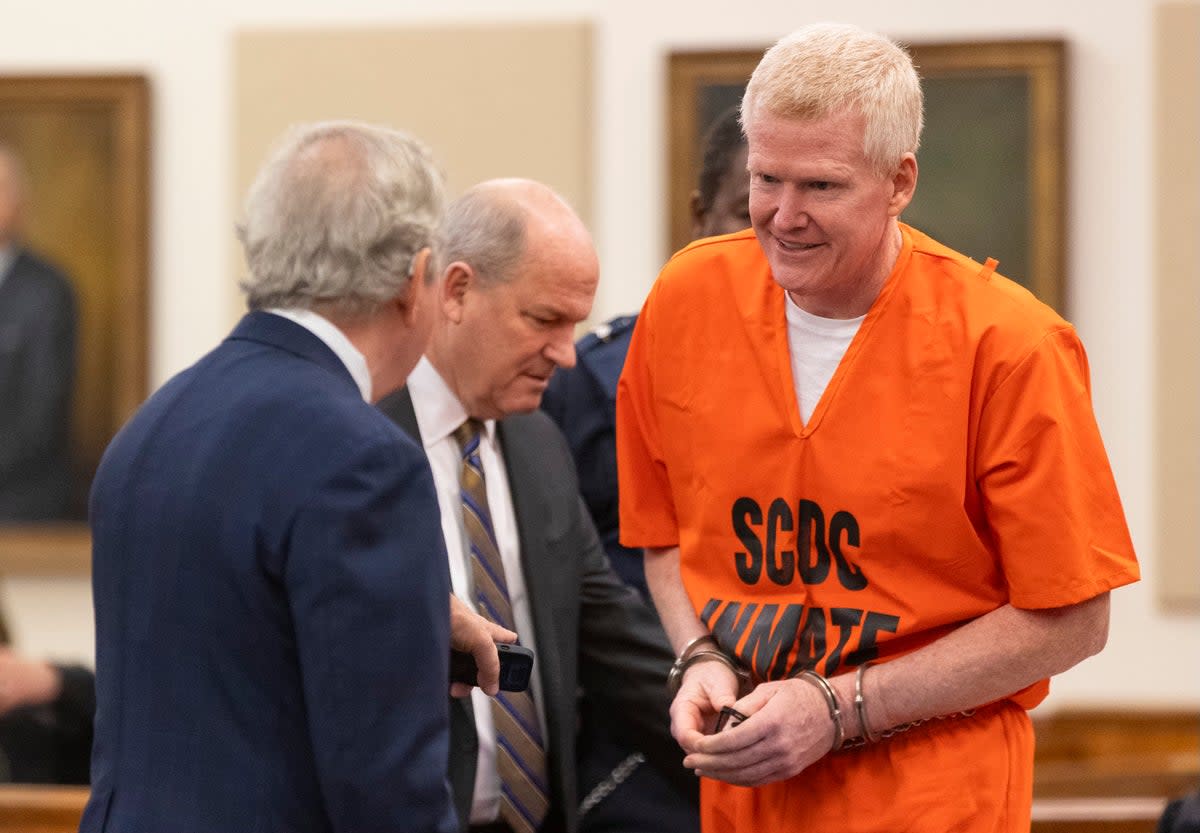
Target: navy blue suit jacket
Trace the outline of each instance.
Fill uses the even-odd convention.
[[[157,391],[114,439],[102,459],[90,499],[97,650],[97,710],[90,799],[81,830],[217,833],[264,831],[450,831],[456,828],[446,774],[448,751],[449,576],[431,473],[422,449],[361,397],[350,375],[330,349],[307,330],[282,317],[260,312],[249,314],[219,347]]]

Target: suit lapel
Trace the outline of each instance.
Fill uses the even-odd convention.
[[[522,569],[528,593],[539,653],[538,668],[544,691],[554,691],[558,684],[558,653],[553,649],[556,630],[550,601],[553,597],[554,589],[550,581],[555,566],[550,561],[545,534],[549,512],[541,486],[540,469],[535,458],[539,450],[531,446],[527,430],[522,427],[523,415],[499,420],[498,436],[504,458],[517,525]]]
[[[574,793],[567,775],[574,765],[570,751],[574,747],[568,738],[576,730],[562,706],[573,701],[574,691],[564,691],[563,654],[560,639],[575,644],[576,633],[561,634],[561,623],[555,621],[556,602],[560,602],[563,590],[552,582],[556,573],[562,578],[563,565],[554,563],[546,533],[551,511],[546,490],[563,484],[546,483],[546,465],[538,459],[546,452],[539,445],[528,421],[535,418],[529,415],[516,415],[499,421],[497,429],[509,482],[518,533],[522,567],[537,645],[536,669],[541,687],[547,731],[545,746],[551,782],[551,818],[566,812],[561,803]]]
[[[527,459],[528,450],[518,423],[511,417],[499,421],[497,425],[498,436],[506,468],[517,526],[523,571],[532,599],[543,598],[538,591],[544,589],[540,585],[545,549],[540,531],[544,526],[546,515],[542,505],[540,490],[536,488],[535,469],[531,468]],[[539,633],[543,632],[543,623],[535,619],[535,625]]]
[[[410,393],[407,387],[403,387],[380,401],[377,406],[423,448],[423,444]]]

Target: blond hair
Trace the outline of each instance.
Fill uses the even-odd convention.
[[[881,35],[848,24],[818,23],[794,31],[768,49],[752,74],[741,104],[741,122],[747,129],[760,112],[788,119],[813,120],[851,109],[865,118],[864,155],[880,175],[890,173],[906,153],[916,153],[923,124],[923,99],[919,76],[908,53],[896,43]]]

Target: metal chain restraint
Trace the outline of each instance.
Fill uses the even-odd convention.
[[[879,740],[888,739],[895,736],[931,722],[973,717],[976,710],[969,709],[946,715],[939,715],[929,718],[920,719],[900,724],[889,729],[879,732]],[[856,737],[845,741],[841,748],[842,751],[861,748],[870,744],[865,737]]]
[[[645,756],[638,751],[627,756],[609,775],[595,786],[580,803],[578,810],[581,817],[587,813],[614,791],[621,784],[629,778],[639,765],[645,762]]]

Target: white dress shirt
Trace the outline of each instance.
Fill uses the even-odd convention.
[[[368,364],[364,356],[337,326],[319,314],[308,309],[292,308],[273,308],[265,311],[292,320],[309,331],[329,347],[342,362],[354,380],[366,402],[371,402],[372,384]]]
[[[469,417],[464,407],[426,357],[421,359],[407,381],[422,441],[433,471],[454,594],[475,610],[471,558],[462,519],[460,491],[461,453],[452,433]],[[519,538],[506,470],[496,436],[495,420],[485,421],[479,451],[483,469],[489,509],[505,573],[517,631],[521,644],[535,651],[532,616],[520,559]],[[496,766],[496,745],[490,698],[477,688],[471,693],[479,750],[470,823],[493,822],[499,814],[500,782]],[[531,682],[531,690],[545,738],[544,709],[536,674]]]

